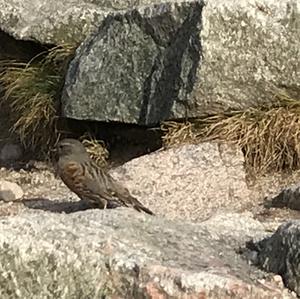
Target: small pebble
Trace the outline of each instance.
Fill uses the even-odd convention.
[[[24,193],[21,187],[17,184],[12,182],[1,180],[0,181],[0,200],[7,202],[19,200],[23,197]]]
[[[274,281],[278,286],[283,288],[284,286],[284,284],[281,276],[279,275],[274,275],[273,278]]]

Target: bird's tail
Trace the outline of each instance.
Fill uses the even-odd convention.
[[[128,201],[126,202],[130,202],[130,205],[136,210],[140,212],[144,212],[150,215],[155,215],[151,210],[147,208],[134,197],[132,195],[128,194],[129,195],[129,199],[127,196]]]
[[[128,189],[118,185],[118,188],[115,188],[119,191],[116,195],[116,196],[123,206],[131,207],[140,212],[144,212],[150,215],[154,215],[154,213],[149,209],[142,205],[144,204],[140,203],[138,199],[137,199],[129,193]]]
[[[139,204],[135,204],[134,203],[133,208],[140,212],[142,212],[142,211],[150,215],[155,215],[151,210],[143,206],[142,204],[138,203]]]

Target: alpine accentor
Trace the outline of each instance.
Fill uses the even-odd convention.
[[[142,205],[137,199],[132,196],[127,189],[113,179],[111,175],[99,167],[90,157],[82,143],[74,139],[63,139],[58,143],[56,148],[58,156],[56,168],[59,175],[68,188],[79,196],[81,200],[88,202],[91,206],[96,207],[104,208],[111,206],[121,206],[132,207],[138,211],[143,211],[149,214],[153,215],[152,211]]]

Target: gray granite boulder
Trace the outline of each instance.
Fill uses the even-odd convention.
[[[62,97],[62,112],[64,116],[76,119],[106,121],[115,121],[145,125],[155,125],[164,120],[183,118],[191,116],[189,106],[192,105],[190,96],[196,79],[195,75],[200,63],[201,51],[199,35],[203,2],[199,1],[187,1],[165,3],[144,7],[107,16],[102,24],[95,33],[87,38],[77,50],[75,59],[71,63],[66,78],[64,90]]]
[[[212,215],[218,211],[240,211],[246,209],[250,203],[253,204],[246,181],[246,176],[244,166],[244,158],[242,152],[238,147],[226,144],[210,143],[204,143],[195,145],[186,145],[165,150],[161,150],[132,160],[119,167],[112,171],[112,174],[117,180],[122,182],[131,192],[135,196],[148,207],[150,207],[154,212],[172,219],[189,219],[195,221],[203,220]]]
[[[265,237],[264,227],[248,214],[229,214],[212,220],[208,223],[193,224],[181,221],[172,222],[159,217],[148,216],[129,209],[120,208],[113,210],[92,210],[70,214],[58,214],[47,212],[27,212],[20,215],[0,219],[0,261],[1,277],[0,292],[2,298],[17,298],[126,298],[130,299],[149,298],[284,298],[292,298],[287,291],[276,285],[270,276],[249,265],[235,250],[251,237]]]
[[[88,0],[81,1],[75,0],[58,1],[38,0],[0,0],[0,29],[18,39],[37,41],[41,43],[60,44],[65,42],[78,45],[85,40],[71,65],[63,98],[63,114],[77,119],[112,120],[143,124],[152,124],[170,118],[179,118],[223,111],[229,109],[244,109],[251,106],[272,104],[274,94],[282,90],[297,98],[300,88],[299,31],[300,17],[298,1],[294,0],[272,1],[274,0],[225,0],[207,0],[202,10],[203,1],[177,1],[163,2],[156,0],[130,0],[126,1]]]
[[[118,181],[128,188],[132,195],[157,215],[173,220],[188,220],[192,222],[203,221],[216,213],[225,212],[239,212],[247,210],[255,205],[257,201],[251,194],[247,186],[243,155],[238,147],[226,144],[210,143],[205,143],[197,145],[186,145],[165,150],[161,150],[134,159],[116,168],[110,170],[111,175]],[[16,173],[17,180],[13,180],[21,184],[25,192],[27,199],[34,198],[42,198],[46,199],[50,197],[47,186],[59,191],[60,180],[53,180],[53,175],[47,171],[43,173],[32,173],[32,178],[28,180],[28,184],[24,184],[24,177]],[[77,196],[68,189],[64,189],[51,197],[56,201],[44,200],[23,201],[25,205],[35,208],[59,212],[63,211],[68,213],[86,208],[80,203],[74,204],[73,199],[78,200]],[[72,198],[72,202],[67,202],[65,198]],[[34,189],[41,190],[34,193]]]
[[[277,273],[281,275],[286,286],[290,289],[296,292],[299,297],[300,295],[300,258],[299,254],[300,240],[300,220],[294,220],[281,225],[273,235],[257,243],[251,245],[251,249],[257,252],[258,255],[255,261],[261,268],[269,272]]]
[[[12,1],[0,0],[0,29],[13,36],[17,39],[30,40],[34,40],[43,43],[56,44],[67,43],[78,44],[101,22],[105,14],[103,10],[93,3],[93,1],[76,1],[72,0],[60,1],[36,0],[10,0]]]
[[[202,20],[201,41],[204,58],[198,71],[199,80],[194,92],[198,106],[198,112],[214,113],[228,109],[244,109],[250,106],[265,105],[270,105],[275,94],[281,89],[294,97],[299,98],[300,83],[300,61],[299,57],[300,41],[300,6],[298,0],[285,0],[281,1],[265,0],[242,0],[238,1],[232,0],[208,0],[202,14]]]
[[[17,39],[37,41],[41,43],[56,44],[66,43],[77,44],[79,43],[92,32],[97,29],[107,14],[122,10],[127,10],[137,6],[142,6],[162,3],[158,0],[128,0],[124,1],[114,0],[71,0],[59,1],[37,0],[0,0],[0,29],[13,36]]]
[[[271,105],[275,94],[286,91],[291,97],[296,96],[300,88],[299,81],[300,77],[299,50],[300,46],[299,29],[300,19],[299,9],[294,0],[287,0],[274,4],[274,1],[228,1],[207,1],[203,10],[194,2],[177,4],[171,3],[176,7],[193,7],[195,19],[190,18],[188,22],[182,23],[181,30],[175,33],[169,28],[176,28],[177,19],[183,20],[188,11],[181,12],[178,17],[176,12],[170,12],[170,16],[166,16],[163,7],[169,7],[165,3],[148,9],[152,17],[158,9],[167,19],[163,22],[153,18],[151,22],[145,14],[140,13],[146,27],[140,26],[134,15],[124,12],[121,23],[115,19],[106,19],[105,24],[96,36],[87,40],[78,51],[69,71],[63,97],[63,111],[65,116],[80,119],[90,119],[106,121],[116,121],[152,125],[167,119],[194,117],[204,114],[222,112],[228,109],[245,109],[251,106],[264,105]],[[189,26],[189,32],[183,28]],[[178,39],[172,38],[173,33]],[[195,7],[199,10],[197,14]]]
[[[292,209],[296,210],[300,210],[300,188],[299,184],[294,184],[294,185],[283,188],[277,195],[273,197],[267,198],[266,202],[266,206],[280,208],[286,207]]]

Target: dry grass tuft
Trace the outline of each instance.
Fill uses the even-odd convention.
[[[0,67],[1,71],[0,76],[0,82],[4,89],[4,96],[0,103],[1,104],[5,103],[9,107],[12,124],[11,131],[17,135],[26,150],[36,151],[43,154],[48,152],[50,146],[53,145],[58,137],[58,133],[56,129],[59,104],[58,101],[58,96],[61,89],[64,76],[65,68],[74,50],[70,45],[61,45],[53,48],[39,55],[26,64],[14,61],[0,61]]]
[[[165,146],[172,146],[181,143],[195,143],[218,140],[233,142],[239,145],[243,151],[245,156],[246,166],[258,173],[296,169],[300,167],[300,99],[291,99],[287,93],[282,92],[276,94],[276,96],[273,107],[263,108],[251,108],[245,111],[237,111],[209,116],[186,123],[167,122],[162,125],[162,129],[166,132],[163,138]]]
[[[90,155],[93,160],[102,168],[106,168],[107,166],[107,160],[109,156],[109,153],[103,141],[102,140],[98,140],[96,139],[88,133],[85,133],[80,139]]]
[[[197,139],[197,137],[195,133],[194,126],[191,122],[184,122],[184,123],[172,121],[166,121],[168,122],[163,122],[161,126],[161,131],[162,129],[163,133],[162,139],[164,147],[169,147],[179,145],[179,144],[190,143]]]

